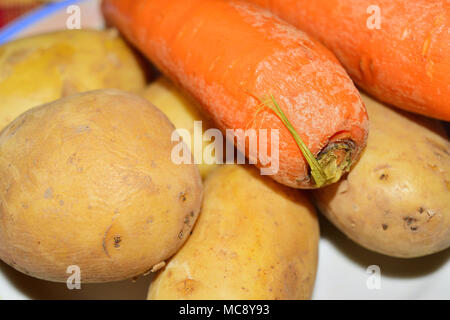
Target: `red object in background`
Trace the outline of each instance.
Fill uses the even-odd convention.
[[[3,4],[0,0],[0,28],[4,27],[7,24],[31,10],[38,6],[39,4],[37,3],[23,4],[19,3],[22,1],[17,1],[17,4]]]

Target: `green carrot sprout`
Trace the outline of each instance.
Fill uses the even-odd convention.
[[[311,175],[313,178],[316,185],[320,187],[326,184],[329,179],[327,175],[315,157],[303,141],[290,122],[276,101],[273,95],[270,95],[259,99],[262,104],[272,110],[280,119],[292,135],[309,165],[311,169]]]

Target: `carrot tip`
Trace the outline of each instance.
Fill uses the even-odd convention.
[[[349,172],[352,164],[352,153],[355,147],[353,142],[349,140],[333,142],[320,152],[318,158],[318,162],[320,166],[324,172],[326,178],[322,186],[328,185],[336,182],[340,180],[345,173]]]

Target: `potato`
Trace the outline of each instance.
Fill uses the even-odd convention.
[[[251,166],[226,165],[216,170],[206,179],[203,208],[191,237],[161,272],[159,272],[150,287],[148,298],[155,299],[306,299],[311,297],[317,265],[319,230],[317,218],[312,205],[300,191],[283,186],[266,177],[260,176],[258,170]]]
[[[170,138],[174,127],[162,113],[143,98],[112,89],[104,89],[70,96],[49,104],[34,108],[23,114],[4,129],[0,135],[0,258],[18,270],[35,277],[53,281],[67,281],[67,267],[75,265],[81,269],[82,283],[114,281],[132,277],[163,265],[163,261],[175,253],[188,237],[200,209],[202,194],[201,178],[195,165],[175,165],[170,158],[172,143]]]
[[[103,88],[115,88],[128,91],[137,92],[145,86],[146,77],[140,65],[140,60],[119,36],[116,30],[111,29],[107,31],[81,30],[70,30],[51,33],[25,38],[8,43],[0,47],[0,130],[22,113],[32,107],[53,101],[71,94]]]
[[[349,237],[364,247],[390,256],[407,258],[424,256],[450,247],[450,144],[440,122],[393,110],[363,95],[371,121],[370,134],[367,147],[361,159],[344,180],[326,188],[314,191],[317,205],[329,219],[333,223]]]
[[[188,130],[192,138],[191,141],[190,150],[194,150],[194,121],[202,121],[202,134],[204,134],[206,130],[215,127],[212,121],[198,111],[198,110],[195,106],[186,96],[179,92],[172,82],[166,78],[161,77],[144,89],[141,95],[144,97],[165,113],[175,126],[176,128]],[[198,166],[202,178],[206,178],[207,175],[219,165],[215,164],[208,164],[203,161]],[[203,152],[210,142],[204,142],[203,145],[202,152]]]

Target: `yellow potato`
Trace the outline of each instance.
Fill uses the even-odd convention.
[[[137,92],[144,88],[146,78],[139,61],[133,52],[119,36],[116,30],[111,29],[107,31],[81,30],[70,30],[51,33],[25,38],[8,43],[0,47],[0,130],[22,113],[33,107],[56,100],[62,97],[79,92],[105,88],[115,88],[128,91]]]
[[[142,92],[142,96],[144,97],[156,106],[167,115],[176,128],[188,130],[192,138],[191,141],[190,150],[194,151],[194,121],[202,121],[202,134],[204,134],[206,130],[215,127],[212,121],[198,111],[191,101],[181,93],[178,90],[168,79],[161,77],[150,85]],[[202,161],[198,165],[201,176],[204,178],[219,165],[215,164],[208,164]],[[203,152],[210,142],[204,142],[203,145],[202,152]]]
[[[200,209],[202,193],[201,178],[195,165],[175,165],[170,159],[172,144],[170,137],[174,128],[165,115],[143,98],[112,89],[106,89],[70,96],[49,104],[34,108],[23,114],[3,130],[0,135],[0,258],[8,264],[29,275],[52,281],[67,281],[67,267],[74,265],[79,266],[83,283],[113,281],[132,277],[163,265],[163,261],[175,253],[188,237]]]
[[[424,256],[450,247],[450,144],[440,122],[393,110],[363,95],[371,121],[370,133],[367,147],[361,159],[344,180],[331,186],[314,191],[317,205],[330,220],[349,237],[364,247],[390,256],[406,258]]]
[[[150,287],[148,299],[187,299],[191,300],[204,299],[306,299],[311,297],[317,265],[319,230],[318,222],[312,205],[300,191],[283,186],[266,177],[260,176],[258,170],[251,166],[226,165],[216,170],[205,181],[205,195],[202,210],[192,235],[186,243],[155,278]]]

